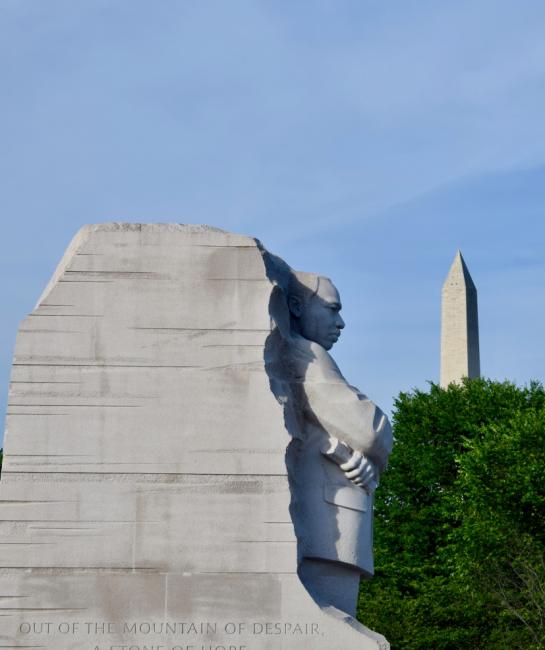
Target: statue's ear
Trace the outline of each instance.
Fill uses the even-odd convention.
[[[302,315],[303,307],[302,302],[300,298],[294,295],[290,295],[288,298],[288,307],[290,312],[294,317],[298,318]]]

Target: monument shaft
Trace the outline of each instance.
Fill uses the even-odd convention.
[[[446,387],[453,382],[460,382],[463,377],[475,378],[480,376],[479,330],[478,319],[477,291],[460,251],[458,250],[442,289],[441,351],[441,363],[440,386]]]

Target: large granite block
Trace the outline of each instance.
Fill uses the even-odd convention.
[[[254,239],[205,227],[174,225],[103,224],[83,228],[73,241],[33,312],[22,323],[17,340],[11,379],[0,495],[0,647],[54,650],[239,650],[286,649],[339,650],[388,648],[387,642],[338,609],[320,607],[298,576],[298,539],[290,511],[294,483],[288,480],[285,451],[294,440],[265,365],[265,348],[274,327],[269,310],[274,281],[266,267],[263,250]]]

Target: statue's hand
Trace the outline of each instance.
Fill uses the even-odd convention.
[[[372,494],[378,486],[379,476],[378,470],[376,466],[372,461],[359,451],[355,451],[347,462],[339,466],[344,472],[346,477],[356,485],[364,489],[368,494]]]

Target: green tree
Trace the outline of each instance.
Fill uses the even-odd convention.
[[[376,573],[374,580],[362,585],[358,611],[361,621],[388,636],[394,650],[482,648],[500,649],[545,647],[541,623],[545,609],[543,598],[543,552],[545,540],[541,524],[545,514],[545,391],[537,382],[522,389],[508,382],[469,380],[462,385],[451,385],[446,390],[432,384],[428,392],[402,393],[397,400],[393,422],[396,441],[388,469],[377,494],[375,517],[375,551]]]
[[[521,624],[524,628],[525,647],[545,648],[545,563],[544,559],[545,539],[544,519],[545,511],[545,410],[526,410],[517,412],[509,419],[489,426],[482,440],[468,441],[468,452],[459,458],[459,470],[458,489],[455,500],[461,523],[451,537],[457,551],[457,566],[460,579],[467,581],[474,577],[496,607],[503,625],[496,624],[495,647],[517,647]]]

